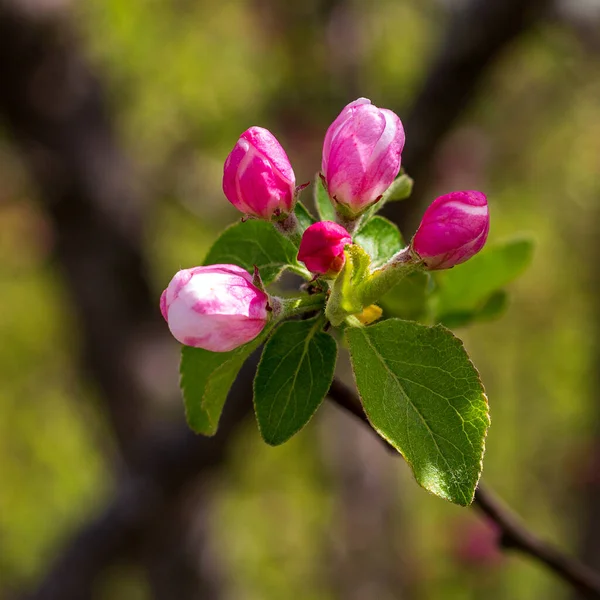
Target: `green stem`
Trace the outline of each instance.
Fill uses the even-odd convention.
[[[347,230],[350,235],[353,235],[358,230],[362,220],[362,215],[355,217],[348,217],[342,214],[338,211],[336,214],[336,222]]]
[[[357,294],[363,306],[368,306],[378,300],[389,291],[406,276],[422,267],[422,262],[415,258],[410,249],[410,247],[406,247],[391,258],[389,262],[372,272],[368,279],[357,289]]]
[[[280,221],[274,221],[273,224],[276,230],[283,235],[288,238],[297,246],[299,246],[302,236],[303,231],[295,214],[292,212]]]
[[[273,317],[277,319],[281,319],[302,314],[308,312],[321,310],[325,306],[326,296],[325,292],[320,294],[307,295],[291,298],[285,298],[271,297],[271,304],[273,311]]]

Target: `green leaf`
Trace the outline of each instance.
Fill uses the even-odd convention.
[[[504,290],[499,290],[490,295],[476,317],[478,321],[487,321],[497,319],[506,311],[508,304],[508,293]]]
[[[532,261],[534,242],[528,238],[513,239],[485,247],[483,251],[466,262],[447,271],[436,272],[434,276],[438,286],[435,296],[434,309],[438,321],[447,320],[449,315],[479,313],[493,293],[504,287],[519,276]]]
[[[393,182],[383,195],[382,200],[383,203],[394,201],[406,200],[411,195],[414,181],[408,175],[402,172]]]
[[[392,256],[403,248],[403,242],[401,234],[397,227],[390,221],[380,216],[375,216],[362,225],[354,237],[353,241],[361,246],[368,253],[372,260],[371,268],[375,269],[386,263]]]
[[[262,436],[268,444],[277,445],[284,443],[306,425],[323,400],[330,386],[333,376],[337,353],[336,341],[329,335],[320,331],[323,321],[321,316],[310,320],[285,322],[279,327],[265,346],[254,383],[254,402],[259,428]]]
[[[442,326],[428,327],[414,322],[392,319],[364,328],[348,328],[346,332],[357,386],[366,414],[376,431],[403,455],[411,467],[418,483],[431,492],[452,502],[465,506],[471,503],[481,471],[485,437],[489,422],[487,398],[477,372],[459,339]]]
[[[275,280],[286,267],[305,276],[308,272],[296,261],[297,249],[291,241],[276,231],[271,223],[254,219],[250,219],[244,222],[238,222],[225,229],[213,245],[205,259],[204,264],[217,264],[222,263],[239,265],[252,273],[255,264],[258,268],[265,286]]]
[[[505,311],[508,305],[508,293],[502,289],[492,293],[481,307],[473,311],[469,311],[446,313],[438,317],[438,321],[443,325],[449,328],[465,327],[476,322],[483,322],[493,320],[499,318]]]
[[[314,202],[321,221],[336,221],[336,213],[322,179],[319,173],[317,173],[313,186]]]
[[[218,353],[187,346],[182,347],[180,370],[180,386],[183,393],[187,422],[191,429],[204,435],[212,436],[217,432],[218,424],[228,392],[244,362],[257,347],[268,337],[268,326],[256,339],[229,352]]]
[[[385,205],[389,202],[403,200],[407,198],[411,195],[413,186],[413,180],[401,170],[401,174],[393,181],[391,185],[384,193],[379,201],[366,210],[362,218],[362,222],[366,223],[373,218],[373,215],[382,210]]]
[[[299,201],[297,201],[294,210],[294,212],[303,231],[306,229],[316,221],[305,206]]]
[[[378,301],[387,316],[392,316],[404,319],[417,321],[425,319],[427,315],[428,309],[427,303],[430,278],[428,273],[421,271],[415,271],[407,276],[403,279]]]

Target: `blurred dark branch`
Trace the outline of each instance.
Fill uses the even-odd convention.
[[[219,597],[210,570],[205,573],[186,555],[188,531],[173,535],[180,523],[183,503],[178,493],[184,482],[194,484],[207,468],[222,461],[228,429],[214,445],[187,434],[166,442],[154,431],[151,417],[155,390],[145,377],[156,369],[146,367],[150,352],[161,353],[171,342],[157,307],[157,294],[151,289],[142,241],[141,197],[135,172],[116,140],[102,86],[75,39],[62,2],[0,0],[0,116],[19,149],[55,233],[54,259],[62,274],[78,321],[85,374],[99,388],[99,408],[106,411],[120,451],[121,466],[132,475],[109,511],[108,526],[103,517],[84,530],[41,586],[38,597],[82,600],[89,597],[99,571],[117,559],[135,561],[143,564],[155,598],[197,598],[199,591],[210,589],[209,597]],[[167,465],[166,461],[174,452],[177,458]]]
[[[240,380],[233,387],[217,435],[213,438],[198,437],[183,425],[146,440],[135,449],[135,470],[124,476],[119,483],[114,497],[104,510],[81,528],[68,543],[35,592],[22,598],[29,600],[82,600],[93,597],[92,591],[99,576],[108,566],[127,559],[138,544],[163,521],[171,506],[187,494],[201,473],[206,476],[225,461],[231,435],[250,411],[251,403],[247,397],[245,379],[252,377],[256,361],[250,360],[244,366]],[[190,590],[189,598],[218,598],[217,591],[204,589]],[[173,591],[179,582],[172,582],[170,597],[180,599],[181,595]]]
[[[576,250],[576,256],[585,257],[587,268],[583,286],[588,290],[591,313],[588,324],[592,343],[591,356],[588,368],[588,376],[590,380],[590,406],[588,418],[591,426],[585,449],[580,458],[580,463],[573,481],[579,490],[580,508],[578,517],[579,555],[595,568],[600,570],[600,398],[592,392],[600,383],[600,272],[597,267],[600,256],[600,180],[596,185],[595,202],[588,210],[585,218],[591,224],[583,236],[579,231],[573,235],[573,246]]]
[[[0,0],[0,71],[2,78],[0,93],[0,112],[9,132],[21,150],[26,165],[55,229],[55,257],[64,274],[79,321],[85,366],[99,387],[118,443],[126,460],[143,427],[145,398],[132,363],[141,336],[161,324],[147,277],[147,266],[142,255],[139,198],[131,166],[119,149],[110,123],[102,90],[98,80],[80,53],[62,14],[52,14],[54,3],[34,2],[22,3]]]
[[[530,557],[550,570],[561,579],[573,587],[586,598],[600,598],[600,574],[594,571],[575,559],[568,556],[553,546],[541,540],[526,528],[513,513],[502,504],[489,489],[480,484],[475,492],[474,506],[495,524],[500,532],[499,546],[507,550],[514,549]],[[359,398],[353,390],[341,382],[334,380],[329,392],[330,399],[371,428],[369,421],[363,410]],[[395,449],[382,439],[382,443],[386,445],[396,456],[400,456]]]
[[[211,469],[223,461],[229,435],[249,409],[245,379],[252,374],[252,366],[246,366],[246,371],[233,388],[219,433],[214,439],[198,438],[185,429],[172,430],[171,435],[156,440],[141,449],[137,472],[122,481],[113,500],[101,514],[85,526],[70,542],[36,594],[32,595],[28,600],[79,600],[85,597],[91,583],[102,569],[126,553],[129,544],[159,517],[165,505],[184,491],[199,469]],[[503,549],[520,551],[548,569],[587,598],[600,598],[600,575],[551,545],[542,541],[525,527],[511,511],[504,507],[490,490],[480,485],[476,491],[474,506],[495,524],[500,532],[499,544]],[[371,428],[357,396],[353,390],[335,379],[329,391],[330,399]],[[394,455],[400,457],[396,450],[381,440]]]
[[[419,91],[408,110],[403,110],[403,122],[409,143],[405,147],[402,158],[404,167],[416,182],[411,202],[392,203],[385,209],[388,216],[397,223],[404,224],[411,220],[408,210],[414,213],[414,206],[420,199],[427,187],[435,151],[442,140],[476,98],[478,90],[493,64],[511,44],[536,23],[550,5],[552,0],[472,0],[455,12]]]

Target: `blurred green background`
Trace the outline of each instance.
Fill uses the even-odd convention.
[[[464,114],[435,150],[427,181],[420,181],[422,204],[447,190],[476,188],[489,194],[492,222],[490,242],[526,231],[537,240],[533,265],[511,289],[511,304],[502,319],[459,331],[482,375],[490,399],[492,421],[484,464],[484,479],[539,534],[573,553],[583,553],[583,533],[591,526],[587,497],[600,478],[598,371],[599,306],[598,291],[600,168],[600,18],[597,4],[572,1],[549,10],[548,16],[520,36],[489,69]],[[346,2],[347,12],[323,23],[316,0],[295,3],[273,0],[88,0],[59,8],[107,94],[110,118],[142,190],[143,244],[156,300],[176,269],[198,265],[221,228],[239,217],[221,193],[222,162],[242,131],[255,123],[270,128],[288,151],[299,182],[312,180],[320,164],[320,146],[325,130],[344,104],[360,94],[402,115],[419,91],[448,22],[466,4],[428,0],[387,0]],[[237,600],[324,599],[560,599],[572,596],[563,583],[525,558],[495,550],[495,532],[472,510],[458,508],[427,494],[415,484],[406,466],[388,455],[373,437],[329,406],[324,408],[304,431],[280,449],[263,445],[250,418],[229,443],[226,463],[194,485],[186,500],[186,550],[194,563],[214,574],[223,598]],[[0,593],[11,599],[19,591],[35,588],[72,535],[110,500],[118,482],[118,452],[97,385],[79,366],[82,332],[53,251],[57,238],[38,191],[8,133],[0,133]],[[109,567],[94,587],[94,599],[141,600],[155,597],[146,569],[132,560]],[[160,364],[158,399],[148,409],[154,422],[178,422],[183,407],[170,398],[177,379],[177,344],[168,342],[146,367]],[[407,148],[415,140],[407,128]],[[412,221],[402,229],[411,236]]]

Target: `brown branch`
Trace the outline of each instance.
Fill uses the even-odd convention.
[[[65,549],[36,593],[28,600],[73,600],[87,597],[82,590],[88,590],[103,568],[127,552],[129,545],[160,517],[165,506],[172,502],[172,498],[184,492],[197,471],[216,467],[223,459],[227,445],[227,439],[249,408],[245,382],[248,377],[242,376],[232,390],[219,434],[212,439],[197,437],[185,428],[179,428],[141,447],[136,473],[121,481],[114,499],[104,511],[80,530]],[[500,542],[503,549],[518,550],[547,568],[586,598],[600,599],[600,575],[551,545],[541,540],[524,526],[515,515],[500,502],[490,490],[480,484],[475,495],[474,506],[495,524],[501,533]],[[329,391],[330,400],[372,428],[356,394],[350,387],[335,379]],[[401,456],[382,439],[382,443],[396,455]],[[246,375],[251,374],[252,365],[246,365]]]
[[[477,508],[497,526],[500,532],[500,544],[503,549],[513,549],[529,556],[546,567],[565,582],[572,586],[586,598],[600,598],[600,575],[577,560],[568,556],[557,548],[541,540],[526,528],[513,513],[502,504],[489,489],[480,484],[476,491],[473,505]],[[334,380],[328,394],[331,400],[370,427],[370,424],[358,397],[352,389],[338,380]],[[382,443],[400,457],[400,454],[382,439]]]
[[[112,500],[105,509],[86,523],[64,547],[36,590],[30,594],[22,596],[23,600],[82,600],[93,597],[94,586],[108,566],[127,559],[140,543],[147,539],[148,533],[159,526],[172,506],[188,493],[200,474],[206,476],[225,462],[230,440],[236,429],[250,411],[252,405],[247,393],[246,380],[251,379],[257,362],[254,357],[243,366],[240,379],[234,384],[221,420],[218,434],[212,438],[197,436],[185,425],[174,426],[169,430],[149,436],[133,450],[135,468],[121,479]],[[220,592],[212,587],[212,581],[201,578],[190,597],[214,599],[220,597]],[[172,582],[173,587],[179,582]]]
[[[103,86],[91,64],[86,59],[71,25],[65,2],[0,0],[0,116],[22,157],[54,232],[53,258],[64,279],[73,312],[78,319],[83,374],[98,389],[99,409],[105,410],[119,450],[119,468],[129,473],[108,512],[82,529],[44,579],[35,598],[81,600],[92,597],[92,589],[103,568],[117,561],[139,563],[155,598],[196,598],[203,593],[213,599],[220,597],[217,579],[209,561],[198,562],[190,550],[189,526],[183,525],[189,510],[179,490],[197,482],[209,466],[223,461],[225,442],[200,440],[190,434],[173,437],[176,448],[157,434],[159,414],[155,390],[161,387],[162,370],[148,366],[155,357],[167,355],[171,340],[157,307],[158,293],[152,289],[142,235],[143,203],[135,171],[120,147]],[[166,471],[162,451],[177,458]],[[178,392],[173,388],[173,406],[180,407]],[[196,526],[203,521],[202,512],[192,515]],[[194,538],[194,546],[204,548],[202,539]]]
[[[142,251],[138,185],[129,162],[120,149],[113,131],[100,82],[82,55],[64,12],[56,3],[35,2],[23,3],[0,0],[0,117],[18,148],[54,229],[55,236],[54,255],[66,283],[81,330],[83,367],[98,386],[117,442],[127,463],[129,453],[145,423],[147,399],[134,367],[136,351],[154,330],[162,333],[162,326],[147,276],[148,268]]]

